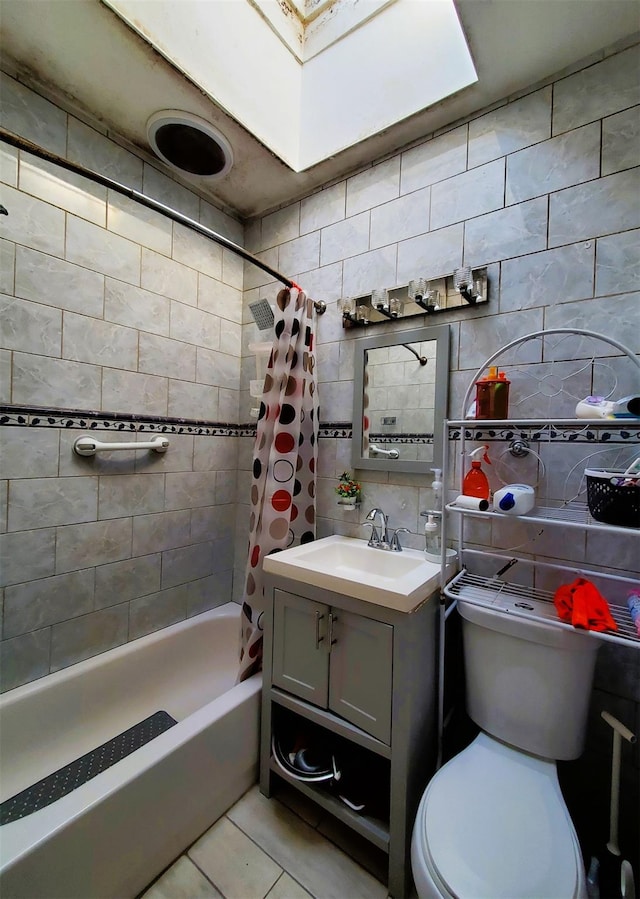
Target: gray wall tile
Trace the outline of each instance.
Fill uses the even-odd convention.
[[[154,335],[141,333],[139,339],[139,371],[144,373],[177,378],[193,381],[195,377],[195,368],[196,348],[186,343]]]
[[[55,533],[55,573],[62,573],[87,567],[88,563],[95,566],[131,557],[131,536],[132,530],[131,519],[119,518],[103,521],[99,521],[76,525],[70,525],[58,528]]]
[[[0,586],[22,583],[54,574],[56,543],[56,533],[54,528],[46,528],[17,533],[8,533],[0,536]]]
[[[300,210],[300,233],[303,234],[320,229],[339,221],[345,216],[346,196],[346,182],[343,181],[337,184],[321,190],[301,201]]]
[[[97,478],[90,477],[60,478],[31,478],[24,480],[15,480],[11,482],[9,492],[8,527],[10,531],[17,531],[92,521],[96,519],[97,499]]]
[[[401,155],[401,173],[400,190],[401,194],[409,193],[465,171],[467,162],[467,136],[468,126],[464,125],[406,151]]]
[[[238,323],[242,323],[242,293],[238,289],[210,278],[200,273],[198,277],[198,307],[203,310],[220,316],[230,321]]]
[[[0,690],[3,692],[32,681],[49,673],[50,647],[50,628],[39,630],[3,641],[0,656]]]
[[[143,247],[140,286],[146,289],[191,305],[197,305],[197,272],[193,269]],[[131,280],[124,277],[122,280]]]
[[[222,275],[222,247],[203,235],[174,222],[173,245],[172,258],[182,264],[219,280]]]
[[[551,328],[560,327],[573,327],[597,332],[619,341],[634,353],[640,353],[640,330],[638,326],[638,311],[640,299],[640,293],[636,292],[617,296],[599,298],[551,307],[545,312],[545,327]],[[556,353],[550,358],[566,358],[565,353],[572,354],[567,358],[582,358],[580,344],[575,342],[570,346],[560,345],[559,350],[562,354]],[[601,357],[608,354],[601,344],[596,350]],[[587,358],[593,354],[593,341],[585,351]],[[616,354],[616,350],[612,349],[610,354]]]
[[[31,197],[7,186],[3,186],[3,204],[9,212],[8,216],[2,216],[0,223],[0,237],[60,257],[64,255],[65,237],[65,213],[36,198]]]
[[[553,114],[553,134],[560,133],[638,104],[640,100],[640,82],[637,76],[640,54],[640,47],[634,46],[619,54],[611,56],[596,64],[558,81],[554,87]]]
[[[244,279],[244,263],[243,259],[227,249],[223,249],[222,266],[222,273],[221,278],[224,283],[239,290],[242,290]]]
[[[12,387],[11,382],[12,378],[11,374],[12,356],[11,352],[4,350],[0,350],[0,400],[4,403],[10,403],[12,400],[11,389]]]
[[[162,588],[165,589],[210,575],[214,572],[214,562],[213,545],[210,541],[200,544],[166,551],[162,553]]]
[[[233,570],[219,572],[212,576],[193,581],[186,585],[187,589],[187,617],[191,617],[207,610],[212,609],[232,600],[233,584]]]
[[[399,196],[400,157],[395,157],[372,167],[348,179],[346,183],[346,213],[348,217],[386,202]]]
[[[74,361],[91,363],[121,370],[136,370],[138,365],[138,332],[132,328],[129,328],[70,312],[65,312],[63,318],[63,357]]]
[[[191,517],[192,513],[188,508],[180,511],[137,515],[133,518],[133,536],[132,551],[134,555],[138,556],[186,545],[191,542]],[[196,535],[196,540],[204,539]]]
[[[18,149],[5,144],[0,145],[0,182],[8,185],[14,188],[18,186]]]
[[[4,608],[4,634],[5,638],[32,631],[90,612],[94,607],[94,570],[90,568],[68,574],[40,579],[6,588]]]
[[[548,86],[491,111],[469,122],[469,137],[468,164],[470,168],[521,149],[548,138],[551,133],[551,107],[552,87]]]
[[[144,194],[180,212],[189,218],[198,221],[200,206],[200,201],[198,196],[151,165],[145,162],[143,168],[143,190]]]
[[[219,317],[207,312],[176,302],[172,302],[171,307],[170,330],[170,337],[175,340],[212,349],[218,349],[220,345],[220,321]]]
[[[320,261],[321,265],[326,266],[338,260],[365,252],[369,249],[370,214],[368,211],[340,221],[322,229],[321,236]]]
[[[602,176],[625,169],[640,165],[640,108],[636,106],[630,109],[604,119],[602,125]]]
[[[66,260],[133,284],[140,284],[140,247],[131,241],[72,215],[68,215],[66,234]]]
[[[136,413],[166,416],[168,405],[168,379],[151,375],[122,372],[112,369],[104,369],[103,374],[103,407],[105,411],[118,411],[128,413]]]
[[[13,363],[13,379],[12,402],[19,404],[34,405],[55,408],[71,408],[100,409],[100,390],[101,370],[99,366],[14,352]]]
[[[640,230],[634,230],[597,239],[596,245],[596,295],[616,294],[628,291],[636,290],[640,282]]]
[[[56,165],[23,152],[21,156],[19,180],[19,186],[21,190],[44,201],[105,228],[106,222],[106,188],[90,181],[81,176],[63,169]]]
[[[152,292],[107,277],[104,290],[104,319],[126,326],[168,337],[170,316],[171,300]],[[91,314],[85,309],[85,314]]]
[[[15,267],[16,245],[11,241],[0,239],[0,292],[14,295],[15,273]]]
[[[506,260],[501,265],[501,284],[500,311],[505,312],[585,298],[593,296],[593,276],[595,241],[586,241],[581,243]]]
[[[152,554],[99,566],[95,570],[95,608],[99,609],[115,605],[158,590],[160,586],[161,566],[161,557],[159,551]]]
[[[0,429],[0,467],[4,478],[52,477],[58,474],[58,460],[59,432],[54,429],[31,429],[29,433],[29,439],[25,440],[24,428],[17,428],[5,427]]]
[[[547,237],[547,197],[535,199],[473,219],[465,223],[465,238],[464,263],[468,265],[481,265],[494,261],[545,249]]]
[[[148,595],[138,597],[130,603],[129,639],[134,639],[184,620],[187,616],[188,590],[186,585],[181,585]]]
[[[375,287],[386,287],[393,286],[396,282],[396,261],[397,249],[395,245],[359,255],[344,261],[343,284],[344,296],[355,296],[370,293]]]
[[[143,165],[142,161],[96,130],[70,116],[68,121],[67,148],[68,158],[123,184],[138,190],[142,190],[142,175]]]
[[[107,218],[107,226],[108,230],[166,256],[171,256],[173,230],[171,221],[160,214],[143,206],[123,195],[110,190],[108,195]]]
[[[165,498],[165,510],[191,509],[203,506],[208,506],[216,504],[216,477],[215,472],[191,472],[187,473],[168,473],[166,477]]]
[[[98,519],[112,519],[124,516],[162,511],[164,504],[164,474],[124,474],[100,477],[98,504]]]
[[[170,380],[169,384],[168,407],[168,415],[174,417],[183,417],[217,421],[219,417],[219,391],[217,387],[200,384],[192,384],[184,381]]]
[[[211,203],[206,201],[201,198],[199,220],[201,224],[210,229],[227,238],[240,246],[244,246],[244,233],[245,229],[243,223],[229,214],[223,212]]]
[[[60,311],[47,306],[16,298],[0,295],[0,338],[5,349],[16,350],[41,355],[60,356],[61,350],[62,315]]]
[[[499,159],[434,185],[431,194],[431,226],[433,230],[501,208],[504,204],[505,159]]]
[[[216,386],[226,386],[231,389],[239,390],[239,359],[226,353],[209,350],[197,347],[196,380],[200,383]]]
[[[431,195],[431,188],[427,187],[396,199],[377,207],[371,211],[371,248],[379,247],[422,234],[429,230],[429,214]]]
[[[66,147],[67,116],[64,111],[7,75],[0,74],[0,111],[3,122],[3,127],[30,140],[54,153],[64,155]]]
[[[555,246],[630,229],[640,227],[640,203],[636,200],[640,194],[640,168],[611,175],[551,194],[549,212],[549,246]]]
[[[489,316],[471,321],[466,320],[461,323],[460,340],[460,368],[476,370],[497,348],[506,344],[519,335],[523,335],[542,329],[544,311],[536,309],[517,312],[507,315]],[[519,362],[540,362],[540,346],[537,340],[521,347],[518,351]]]
[[[287,241],[297,238],[300,234],[300,203],[296,203],[264,216],[262,220],[262,235],[261,244],[258,249],[262,250],[277,246]]]
[[[398,247],[398,264],[397,279],[401,284],[418,277],[435,278],[452,272],[462,264],[464,223],[458,223],[403,242]]]
[[[320,234],[316,232],[302,236],[280,245],[279,250],[279,267],[280,271],[301,273],[318,267],[320,256]]]
[[[124,604],[98,611],[54,625],[51,630],[51,670],[55,671],[125,643],[128,635],[128,605]]]
[[[21,297],[67,310],[81,313],[99,318],[102,317],[104,301],[104,275],[70,263],[56,257],[23,247],[16,247],[16,295]]]
[[[598,177],[600,173],[600,123],[593,123],[522,150],[507,157],[506,204],[513,204]]]

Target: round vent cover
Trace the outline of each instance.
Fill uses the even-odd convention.
[[[233,155],[231,147],[224,135],[208,122],[192,114],[175,110],[166,110],[153,114],[147,122],[147,134],[150,145],[156,155],[172,168],[180,173],[212,180],[221,178],[229,172],[233,163]]]

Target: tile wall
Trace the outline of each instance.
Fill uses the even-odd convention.
[[[124,197],[2,143],[0,149],[2,202],[10,214],[0,218],[0,404],[4,404],[0,430],[0,519],[2,623],[2,689],[11,688],[231,599],[235,526],[243,275],[241,260],[208,239]],[[141,191],[242,244],[243,226],[98,131],[4,74],[0,86],[3,126],[48,149]],[[165,454],[120,452],[83,459],[72,452],[75,438],[90,431],[102,441],[149,439],[152,432],[166,432],[171,446]]]
[[[372,288],[401,286],[416,277],[437,278],[463,264],[488,267],[491,297],[488,306],[437,315],[433,324],[451,324],[450,418],[462,418],[462,397],[477,368],[501,345],[540,328],[581,328],[603,333],[640,353],[640,139],[640,55],[638,45],[600,56],[531,90],[287,206],[246,224],[247,248],[290,275],[314,297],[329,302],[328,312],[317,321],[321,422],[336,424],[319,443],[319,536],[335,533],[362,536],[360,512],[343,511],[332,491],[341,472],[351,467],[351,442],[338,425],[351,422],[354,341],[363,331],[341,329],[340,298],[371,293]],[[571,801],[586,840],[602,837],[607,828],[611,733],[598,716],[605,707],[636,731],[640,730],[640,651],[609,645],[600,650],[587,750],[581,762],[566,768]],[[520,417],[574,415],[575,399],[559,396],[545,377],[550,355],[557,375],[563,376],[589,358],[594,349],[575,339],[561,342],[542,359],[539,344],[523,347],[510,360],[521,367],[511,389]],[[639,575],[638,538],[547,528],[532,553],[555,564],[597,562],[622,575]],[[432,506],[431,477],[363,471],[364,510],[380,505],[389,515],[391,525],[420,530],[419,511]],[[628,852],[638,855],[638,747],[624,746],[622,832]],[[583,447],[553,445],[547,449],[547,493],[561,499],[571,468],[589,451]],[[511,546],[532,537],[524,525],[490,528],[472,528],[471,538],[477,546]],[[616,381],[617,396],[639,392],[640,380],[633,366],[605,346],[601,351]],[[250,301],[269,294],[273,287],[258,269],[245,268],[245,291]],[[593,393],[590,367],[567,384],[579,397]],[[639,445],[635,436],[614,449],[632,459]],[[244,405],[251,361],[243,355],[242,401]],[[526,399],[523,376],[538,382],[537,396]],[[579,786],[587,781],[594,787],[587,802]],[[414,327],[422,320],[410,319],[404,327]]]
[[[0,507],[4,611],[2,654],[5,690],[241,593],[253,438],[238,426],[250,421],[249,381],[257,377],[249,343],[261,338],[245,307],[263,296],[273,301],[278,286],[261,273],[182,227],[0,144],[2,200],[12,214],[0,221],[2,316],[0,403],[13,408],[0,429],[3,456]],[[339,298],[449,273],[459,265],[487,266],[491,285],[489,306],[442,314],[437,321],[451,326],[450,416],[459,417],[466,385],[487,356],[514,337],[544,328],[575,327],[600,331],[640,352],[639,299],[640,170],[638,49],[637,45],[589,59],[584,65],[398,152],[313,194],[242,226],[101,133],[8,77],[1,80],[4,127],[143,191],[230,236],[329,304],[316,326],[322,431],[319,443],[318,534],[361,534],[359,514],[338,507],[333,490],[342,471],[350,468],[354,332],[342,331]],[[640,731],[640,652],[601,649],[586,753],[567,775],[567,792],[585,842],[601,839],[607,828],[609,737],[597,715],[605,707]],[[136,433],[170,424],[172,445],[167,456],[82,460],[72,456],[71,444],[81,422],[97,422],[101,435],[122,425]],[[362,472],[366,506],[382,506],[394,525],[420,529],[419,511],[433,504],[429,476]],[[637,543],[600,535],[576,538],[563,532],[560,540],[545,536],[544,556],[558,563],[598,557],[615,571],[631,572],[638,559]],[[622,850],[637,860],[638,747],[623,746]],[[613,354],[610,363],[623,394],[639,390],[634,374]],[[558,449],[553,478],[562,483],[575,460]],[[529,348],[517,359],[535,371],[543,359]],[[501,538],[497,532],[472,534],[477,545],[490,545]],[[587,351],[563,346],[557,355],[569,362]],[[171,419],[198,419],[198,429],[185,432]],[[558,414],[546,408],[532,402],[528,415]],[[587,803],[579,786],[587,781],[592,788]]]

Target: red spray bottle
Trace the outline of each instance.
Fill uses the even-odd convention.
[[[488,445],[482,445],[468,454],[471,459],[471,467],[465,476],[463,482],[463,495],[473,496],[480,499],[489,500],[491,491],[489,482],[485,473],[482,469],[480,459],[475,458],[476,454],[483,453],[483,459],[487,464],[491,464],[490,460],[487,453],[488,449]]]

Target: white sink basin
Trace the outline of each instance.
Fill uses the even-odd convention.
[[[371,547],[363,540],[338,536],[332,536],[264,557],[264,572],[282,576],[301,583],[312,585],[375,604],[406,612],[412,611],[440,585],[440,565],[427,560],[422,552],[410,549],[394,552]]]

